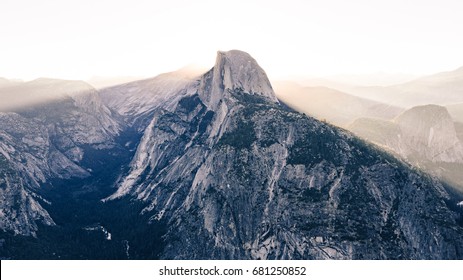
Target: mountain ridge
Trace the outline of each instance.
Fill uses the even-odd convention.
[[[129,170],[116,185],[118,189],[107,201],[128,197],[148,204],[141,213],[150,214],[152,222],[165,222],[169,229],[163,237],[165,247],[160,257],[168,259],[274,259],[431,258],[461,258],[461,243],[454,216],[445,203],[449,196],[440,183],[405,164],[359,140],[347,132],[286,109],[267,91],[262,94],[252,92],[258,85],[236,83],[234,72],[241,80],[252,74],[245,71],[248,59],[241,60],[230,69],[223,67],[223,53],[219,53],[217,65],[202,77],[200,83],[179,94],[177,105],[172,103],[165,109],[160,107],[155,111],[138,147]],[[422,209],[435,218],[424,221],[414,209]],[[452,236],[450,244],[439,237],[438,246],[429,235]],[[436,227],[437,219],[444,219],[456,227]],[[264,78],[259,78],[261,88],[269,89]]]

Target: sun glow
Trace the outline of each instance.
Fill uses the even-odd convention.
[[[71,79],[85,79],[95,75],[106,76],[153,76],[162,72],[172,71],[192,63],[199,64],[204,67],[212,67],[217,50],[242,49],[255,57],[271,78],[311,75],[331,75],[341,73],[363,73],[379,71],[424,74],[456,68],[462,65],[463,38],[460,33],[463,20],[459,13],[463,6],[462,1],[369,1],[365,0],[347,1],[336,0],[240,1],[185,1],[179,0],[147,1],[92,1],[88,0],[72,1],[17,1],[5,0],[0,11],[0,35],[2,39],[2,51],[0,55],[0,77],[31,79],[43,76]]]

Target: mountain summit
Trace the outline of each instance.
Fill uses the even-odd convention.
[[[463,163],[463,147],[457,136],[454,123],[447,109],[438,105],[427,105],[414,107],[406,111],[397,117],[395,121],[402,132],[402,140],[406,146],[402,148],[405,157],[413,156],[415,158],[421,156],[433,162],[450,162]]]
[[[218,51],[215,66],[207,73],[203,77],[200,88],[200,96],[205,104],[212,109],[217,107],[220,101],[223,97],[228,95],[230,91],[239,90],[246,93],[263,97],[272,102],[279,103],[276,97],[269,80],[265,72],[258,64],[255,59],[245,52],[236,50],[232,50],[227,52]]]

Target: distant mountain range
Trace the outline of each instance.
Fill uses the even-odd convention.
[[[342,127],[345,127],[357,119],[365,117],[373,117],[383,119],[391,119],[405,110],[402,108],[359,97],[326,87],[303,87],[294,82],[276,82],[274,85],[277,96],[286,104],[299,111]]]
[[[420,78],[401,84],[389,86],[354,86],[332,82],[326,85],[353,95],[404,108],[409,108],[420,105],[434,104],[439,105],[451,105],[457,103],[463,103],[463,67],[452,71],[440,73]]]
[[[379,145],[420,168],[441,178],[459,190],[463,190],[463,165],[461,165],[461,145],[463,137],[463,91],[463,67],[453,71],[439,73],[394,86],[370,87],[353,86],[324,80],[325,84],[346,91],[344,92],[324,87],[302,87],[294,83],[283,82],[276,83],[277,93],[284,102],[296,110],[345,128],[367,140]]]

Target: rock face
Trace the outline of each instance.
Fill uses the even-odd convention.
[[[445,107],[434,105],[428,105],[415,107],[401,114],[395,121],[399,127],[401,132],[402,141],[405,146],[402,151],[405,157],[415,156],[416,157],[422,157],[433,162],[446,162],[463,163],[463,146],[457,136],[453,120]]]
[[[47,212],[43,208],[40,203],[46,203],[48,202],[36,194],[30,189],[38,185],[26,174],[21,174],[21,171],[17,172],[17,167],[12,164],[2,153],[0,157],[0,228],[3,230],[8,230],[12,231],[16,234],[27,235],[34,235],[37,230],[37,220],[47,225],[54,225],[54,222]]]
[[[215,66],[212,71],[207,74],[203,79],[201,85],[202,100],[212,110],[216,109],[220,101],[227,95],[227,91],[237,89],[250,94],[264,97],[274,102],[278,102],[268,79],[264,71],[253,58],[244,52],[234,50],[227,52],[218,52]]]
[[[218,52],[216,66],[197,80],[170,97],[174,102],[160,104],[153,112],[153,116],[143,135],[129,170],[117,183],[118,190],[105,200],[112,200],[127,196],[147,203],[143,213],[150,213],[152,221],[163,221],[168,226],[162,258],[171,259],[446,259],[463,258],[463,231],[459,214],[446,206],[450,196],[439,182],[354,137],[349,133],[287,109],[279,103],[264,72],[248,54],[238,51]]]
[[[438,105],[426,105],[412,108],[404,112],[392,121],[386,121],[374,119],[358,119],[348,128],[353,132],[362,137],[392,151],[413,164],[444,179],[452,185],[463,190],[461,171],[463,167],[463,145],[457,134],[456,126],[446,108]]]
[[[107,88],[100,90],[99,94],[105,105],[113,110],[124,118],[129,120],[129,123],[140,117],[148,114],[166,102],[178,102],[178,100],[168,100],[172,97],[173,99],[178,93],[196,82],[198,74],[194,71],[182,69],[175,72],[162,74],[153,78],[128,83]]]
[[[53,179],[84,178],[90,176],[92,171],[89,166],[84,166],[80,163],[88,151],[109,149],[114,146],[114,137],[120,133],[120,124],[113,119],[110,110],[103,105],[96,91],[82,82],[41,79],[18,86],[4,89],[7,95],[15,94],[29,96],[28,100],[38,100],[38,96],[52,96],[48,103],[36,103],[32,106],[18,106],[6,112],[0,112],[0,152],[2,164],[0,170],[4,175],[0,184],[2,216],[0,214],[0,229],[13,231],[17,234],[29,235],[34,234],[37,229],[36,221],[41,220],[48,225],[54,224],[52,219],[40,204],[49,203],[37,193],[41,186]]]

